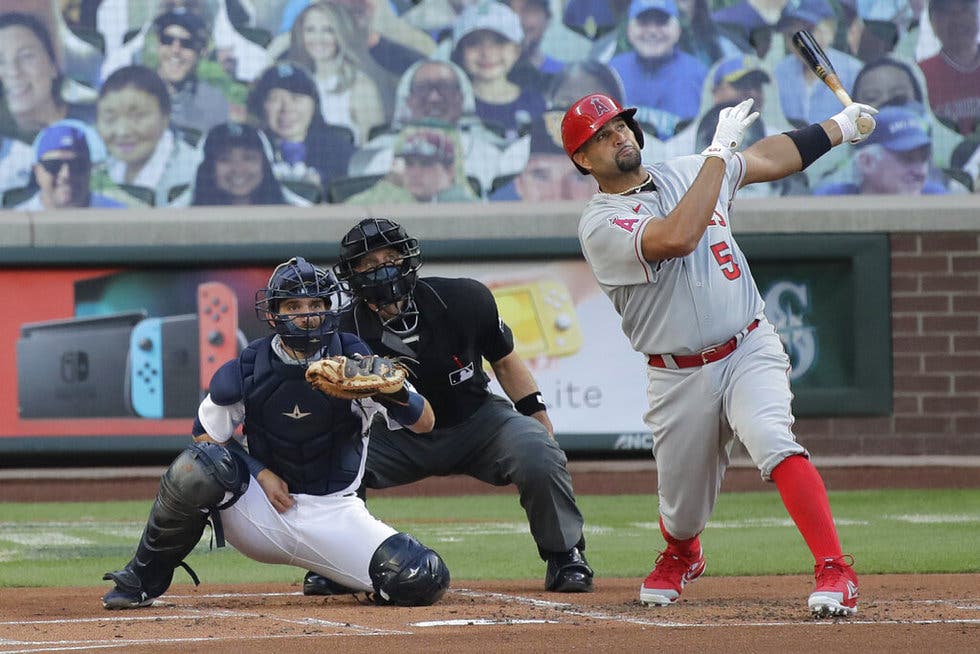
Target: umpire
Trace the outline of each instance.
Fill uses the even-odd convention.
[[[416,276],[421,263],[420,243],[392,220],[369,218],[358,223],[341,241],[339,262],[335,269],[339,279],[347,281],[356,300],[351,310],[342,314],[342,329],[357,334],[378,354],[407,357],[411,383],[432,404],[436,417],[435,429],[423,438],[406,430],[390,430],[376,421],[370,440],[364,483],[367,488],[385,488],[409,483],[434,475],[465,474],[497,486],[516,485],[541,557],[547,562],[545,589],[556,592],[591,592],[593,573],[584,556],[583,517],[577,507],[564,453],[554,439],[546,408],[530,371],[516,353],[510,328],[500,320],[494,298],[487,287],[475,280]],[[486,358],[512,403],[490,392],[481,363]],[[316,575],[309,575],[303,589],[308,594],[330,593],[330,588],[318,589]]]

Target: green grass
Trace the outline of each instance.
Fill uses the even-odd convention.
[[[893,490],[832,492],[831,501],[845,551],[854,554],[861,573],[980,573],[980,489],[958,490]],[[104,572],[121,568],[132,555],[151,503],[142,501],[94,503],[0,503],[0,587],[98,585]],[[439,498],[371,498],[368,503],[373,513],[399,530],[410,532],[442,554],[456,580],[537,578],[543,576],[544,564],[539,560],[516,495],[481,495]],[[712,575],[805,574],[813,560],[774,492],[724,493],[702,538]],[[599,576],[643,577],[663,544],[657,525],[656,497],[651,495],[581,496],[578,501],[585,517],[589,559]],[[206,583],[265,582],[298,582],[302,577],[302,569],[253,563],[230,548],[208,550],[208,533],[187,561]],[[189,579],[179,570],[175,581],[184,583]]]

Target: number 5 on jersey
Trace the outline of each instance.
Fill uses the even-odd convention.
[[[733,280],[738,278],[741,274],[740,268],[734,260],[729,244],[725,240],[709,246],[724,275],[729,280]]]

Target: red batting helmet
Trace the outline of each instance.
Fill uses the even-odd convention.
[[[566,112],[561,124],[561,132],[564,149],[570,158],[604,125],[614,118],[622,117],[634,134],[640,147],[643,147],[644,139],[642,131],[633,116],[638,109],[621,107],[617,101],[608,95],[596,93],[585,96],[574,103]],[[576,163],[578,170],[584,174],[590,173]]]

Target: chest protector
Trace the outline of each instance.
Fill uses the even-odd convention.
[[[351,401],[331,398],[312,388],[305,378],[305,366],[286,364],[272,351],[270,338],[251,343],[240,356],[246,412],[244,422],[250,453],[263,462],[286,482],[291,493],[323,495],[345,490],[357,481],[364,450],[361,439],[362,421],[351,409]],[[329,351],[339,353],[342,349],[339,337],[335,333]]]

